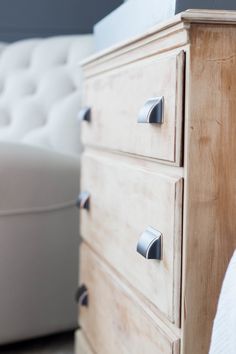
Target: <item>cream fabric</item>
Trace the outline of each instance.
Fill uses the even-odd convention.
[[[211,344],[209,354],[236,354],[236,251],[235,251],[229,264],[223,283],[219,299],[217,311],[216,316],[214,321]]]
[[[38,148],[14,143],[0,143],[0,285],[0,345],[11,342],[75,328],[77,311],[74,297],[77,286],[78,250],[78,212],[75,206],[75,201],[79,188],[79,166],[77,157],[68,156]]]
[[[79,142],[79,125],[76,117],[80,107],[82,80],[79,62],[92,52],[93,42],[91,35],[81,35],[79,36],[64,36],[45,39],[32,39],[21,41],[8,45],[1,44],[0,49],[0,141],[10,141],[45,147],[57,151],[77,153],[80,149]]]
[[[1,142],[0,147],[0,217],[6,215],[28,213],[61,209],[64,207],[75,206],[79,188],[79,162],[76,156],[69,156],[38,148],[15,143],[5,143]]]
[[[0,345],[11,342],[75,328],[77,313],[74,297],[78,281],[78,211],[76,207],[76,199],[79,192],[79,124],[77,114],[80,107],[82,80],[78,63],[93,51],[92,36],[64,36],[55,38],[27,40],[8,45],[0,44],[0,290]]]

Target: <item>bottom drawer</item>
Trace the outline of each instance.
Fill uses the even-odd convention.
[[[144,310],[141,306],[136,303],[131,291],[123,284],[117,276],[113,274],[109,267],[100,260],[98,256],[89,249],[86,244],[82,244],[80,253],[81,253],[80,275],[81,283],[85,284],[88,289],[88,306],[80,306],[80,324],[93,348],[95,348],[97,354],[175,354],[179,353],[179,340],[176,338],[170,338]]]

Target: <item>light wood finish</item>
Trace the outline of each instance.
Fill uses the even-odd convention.
[[[184,284],[183,289],[185,314],[183,318],[183,353],[207,353],[212,326],[221,284],[228,263],[236,246],[236,219],[235,215],[236,205],[236,115],[236,26],[193,25],[191,31],[191,50],[188,57],[187,70],[188,74],[187,87],[187,110],[185,134],[186,138],[185,163],[185,202],[184,233]]]
[[[83,143],[92,146],[98,146],[160,159],[164,161],[172,162],[178,165],[181,164],[181,141],[182,136],[183,96],[184,53],[181,51],[174,54],[165,56],[161,58],[151,57],[153,58],[140,61],[134,65],[130,65],[102,76],[97,76],[87,80],[85,84],[85,96],[84,101],[85,106],[91,106],[91,123],[83,122],[82,139]],[[137,123],[137,119],[139,112],[148,99],[157,96],[164,96],[164,120],[162,124],[153,124]]]
[[[120,68],[128,64],[135,63],[140,60],[159,54],[173,50],[174,51],[178,48],[185,46],[188,42],[188,31],[189,25],[178,21],[175,26],[171,27],[168,26],[161,31],[151,31],[151,33],[146,33],[141,39],[140,37],[133,41],[126,43],[122,46],[116,47],[111,50],[103,52],[98,55],[95,55],[90,61],[83,64],[84,72],[84,77],[87,79],[96,75],[108,72],[115,69]]]
[[[137,354],[150,353],[161,354],[166,353],[171,354],[175,354],[179,353],[179,340],[173,334],[173,338],[168,337],[157,325],[149,315],[133,301],[132,294],[124,285],[96,255],[90,251],[88,247],[84,244],[81,250],[81,281],[87,285],[89,289],[89,307],[82,307],[80,311],[80,321],[81,325],[88,335],[93,346],[96,350],[96,354]]]
[[[205,10],[191,9],[176,15],[172,18],[154,26],[148,30],[142,35],[136,36],[102,51],[81,62],[84,69],[84,74],[86,78],[121,66],[155,54],[169,51],[174,48],[179,48],[189,44],[189,36],[191,24],[196,23],[202,23],[209,24],[213,23],[218,24],[236,24],[236,11],[216,10]]]
[[[124,350],[122,354],[133,354],[130,350],[136,341],[132,335],[138,329],[141,340],[146,340],[142,347],[142,354],[157,354],[157,350],[149,347],[154,337],[152,330],[156,328],[155,340],[165,343],[161,353],[168,354],[173,342],[176,352],[180,344],[180,354],[208,354],[213,321],[215,315],[217,302],[226,268],[236,246],[236,139],[236,12],[228,11],[191,10],[178,15],[163,24],[159,24],[142,35],[94,56],[84,64],[86,87],[85,97],[93,97],[92,105],[98,105],[104,114],[95,114],[97,126],[93,144],[87,131],[94,129],[84,122],[85,130],[84,135],[85,151],[82,163],[82,186],[91,189],[91,210],[81,212],[83,236],[96,255],[92,261],[83,261],[86,266],[82,268],[82,279],[90,279],[91,289],[96,282],[91,294],[97,318],[85,314],[86,309],[81,310],[84,315],[92,317],[87,322],[82,322],[89,340],[96,334],[94,328],[104,321],[111,333],[107,340],[104,327],[102,331],[104,343],[99,344],[103,349],[113,341]],[[135,124],[139,102],[150,93],[150,86],[157,95],[160,88],[168,98],[167,87],[171,90],[172,100],[167,100],[169,110],[173,104],[173,95],[178,98],[175,102],[177,115],[170,115],[176,122],[176,138],[165,145],[161,156],[157,146],[161,139],[167,139],[167,135],[161,135],[157,128],[148,149],[144,129],[140,135]],[[154,268],[158,279],[162,262],[144,261],[135,254],[136,237],[146,220],[165,230],[169,240],[177,241],[174,246],[168,243],[168,259],[163,267],[161,287],[167,286],[166,303],[170,303],[170,273],[175,280],[172,287],[175,306],[167,308],[160,293],[159,283],[155,281]],[[122,299],[119,303],[128,323],[132,323],[135,327],[118,326],[122,321],[117,313],[113,316],[111,309],[118,297]],[[174,57],[181,68],[171,72],[172,81],[168,80],[167,67],[173,68]],[[103,305],[105,312],[98,306],[104,289],[106,295],[112,292],[113,298],[105,298]],[[180,247],[181,233],[181,193],[183,193],[183,213],[182,248]],[[147,332],[146,313],[157,327]],[[108,138],[104,133],[104,120],[109,121]],[[128,95],[125,87],[133,87],[132,96]],[[179,299],[181,293],[180,319],[177,314]],[[126,290],[133,306],[127,306]],[[96,272],[94,262],[101,266],[102,271]],[[120,127],[125,123],[128,128],[121,133]],[[163,342],[163,332],[171,340]],[[181,130],[182,109],[184,114],[182,135]],[[109,108],[103,109],[109,96]],[[173,139],[175,135],[172,125],[170,130]],[[173,220],[179,220],[173,229]],[[95,81],[98,89],[95,98]],[[180,97],[183,88],[183,105]],[[173,88],[173,81],[180,87]],[[139,84],[142,80],[145,84],[142,88]],[[114,289],[122,289],[121,294]],[[183,58],[183,52],[185,57],[185,68]],[[173,145],[176,150],[173,155]]]
[[[180,305],[181,252],[182,232],[181,226],[182,220],[182,180],[179,176],[172,177],[159,173],[156,163],[141,161],[137,163],[136,159],[119,157],[115,158],[111,155],[88,152],[83,155],[82,166],[81,189],[89,191],[91,195],[89,212],[84,210],[81,220],[81,234],[83,238],[135,287],[139,291],[144,295],[171,321],[179,325]],[[161,232],[163,236],[163,257],[162,261],[148,260],[136,253],[136,248],[140,235],[149,225]]]
[[[177,15],[176,19],[177,18],[179,17],[181,21],[185,23],[187,22],[194,23],[215,24],[219,25],[220,24],[224,24],[228,25],[232,24],[236,24],[236,11],[226,10],[214,10],[190,9]]]
[[[94,353],[88,343],[82,331],[83,330],[77,330],[75,334],[75,353],[80,354],[94,354]]]

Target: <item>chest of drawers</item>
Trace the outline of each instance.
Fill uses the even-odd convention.
[[[189,10],[177,16],[165,24],[159,25],[143,35],[91,58],[83,64],[84,78],[84,110],[79,114],[82,121],[82,138],[84,149],[82,160],[80,207],[80,232],[82,239],[80,254],[79,323],[76,345],[78,354],[207,354],[219,292],[227,264],[236,246],[236,219],[234,215],[236,208],[236,64],[236,13],[223,11],[198,11]]]

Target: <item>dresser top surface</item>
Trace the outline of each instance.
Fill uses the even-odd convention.
[[[180,13],[174,16],[170,19],[156,25],[141,35],[130,38],[105,50],[99,52],[91,56],[79,64],[85,67],[90,64],[94,64],[97,60],[101,60],[102,58],[107,56],[111,54],[115,54],[124,49],[156,33],[158,33],[170,28],[173,27],[173,29],[177,26],[181,24],[187,25],[191,23],[230,24],[236,24],[236,11],[224,10],[215,10],[191,9]]]

